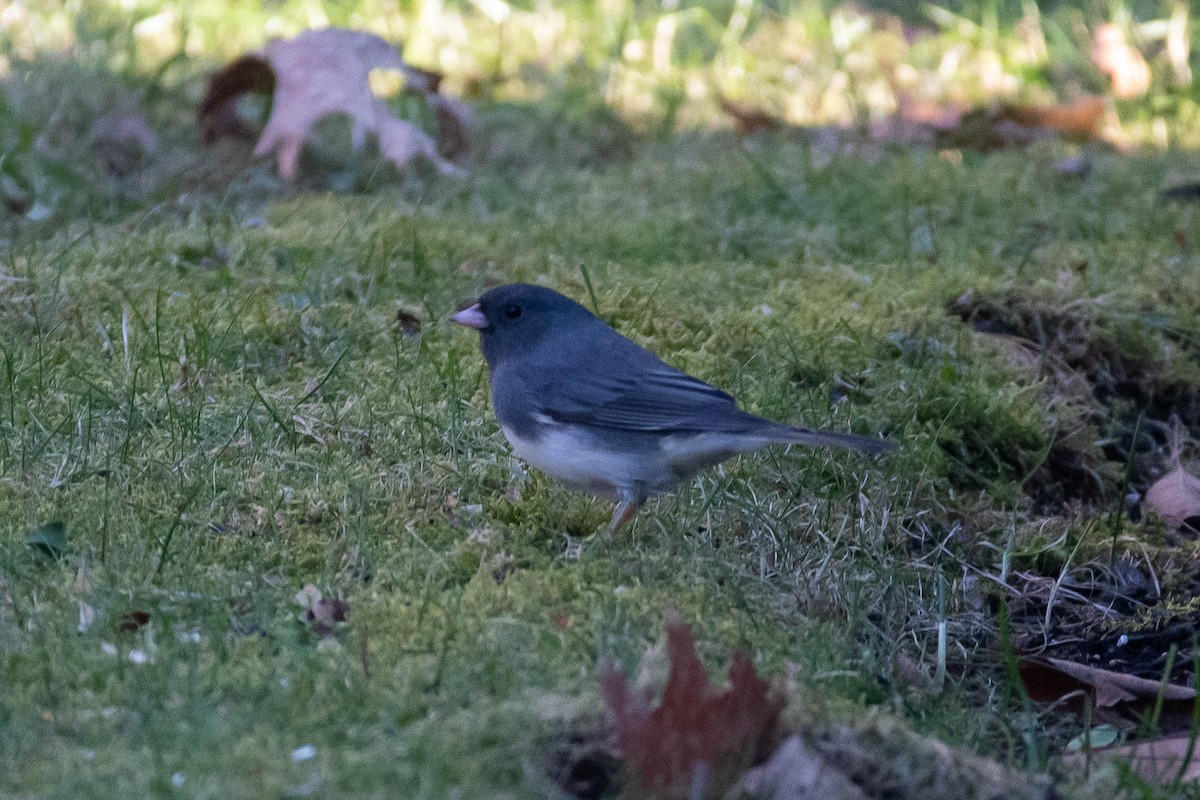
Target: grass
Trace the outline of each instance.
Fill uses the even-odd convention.
[[[1052,578],[1146,547],[1183,596],[1195,544],[1166,544],[1151,525],[1094,533],[1110,506],[1039,509],[1021,484],[1043,464],[1059,431],[1078,428],[1092,458],[1119,419],[1087,399],[1048,396],[1049,380],[946,311],[955,298],[1025,292],[1086,316],[1097,337],[1194,385],[1200,298],[1193,206],[1160,201],[1163,185],[1200,170],[1194,153],[1098,154],[1085,182],[1055,175],[1061,145],[983,156],[895,150],[873,157],[814,153],[815,144],[781,135],[742,145],[722,130],[638,137],[601,109],[495,102],[480,109],[488,141],[470,179],[456,182],[417,170],[396,177],[368,158],[310,164],[313,187],[287,187],[237,143],[206,153],[192,144],[186,91],[165,91],[148,104],[164,144],[134,176],[108,176],[85,140],[101,96],[153,81],[46,59],[25,83],[6,83],[5,136],[55,135],[51,149],[26,148],[21,184],[53,213],[5,219],[0,278],[0,796],[553,797],[549,772],[566,739],[599,719],[598,669],[611,661],[634,673],[673,608],[693,625],[707,663],[722,668],[733,648],[752,653],[761,674],[794,676],[796,697],[834,718],[881,714],[1007,764],[1052,769],[1043,759],[1079,731],[1073,720],[1028,709],[1008,677],[991,598],[1012,599],[987,581],[1007,569]],[[492,417],[477,338],[447,321],[456,305],[494,282],[543,282],[590,304],[620,330],[771,418],[888,436],[899,448],[881,461],[819,450],[777,450],[739,459],[648,506],[634,526],[609,535],[605,505],[558,487],[514,460]],[[940,695],[909,691],[893,667],[899,651],[933,668],[944,621],[951,672]],[[296,596],[308,583],[349,603],[349,620],[324,639],[305,620]],[[28,532],[59,520],[69,536],[61,559],[26,544]],[[1014,637],[1034,635],[1047,609],[1012,617]],[[401,309],[421,322],[415,335],[396,323]],[[1123,788],[1157,796],[1127,776]]]
[[[4,547],[0,549],[3,791],[20,795],[122,790],[205,796],[259,794],[482,795],[538,793],[548,740],[576,714],[595,713],[597,664],[611,658],[631,668],[676,607],[717,654],[745,647],[771,675],[793,661],[802,682],[869,708],[897,699],[879,684],[898,641],[933,653],[936,575],[958,582],[956,554],[910,555],[910,522],[985,505],[1030,519],[1003,453],[1037,452],[1051,431],[1031,383],[982,351],[941,306],[966,289],[1054,281],[1066,252],[1095,258],[1089,294],[1135,299],[1168,282],[1195,293],[1195,282],[1159,256],[1192,212],[1153,199],[1162,160],[1103,160],[1087,188],[1045,182],[1039,154],[995,156],[967,166],[896,156],[870,168],[849,159],[805,176],[803,147],[772,141],[757,156],[798,201],[782,203],[730,139],[702,136],[639,146],[633,160],[596,170],[481,171],[466,184],[414,180],[366,197],[305,195],[269,201],[258,221],[227,207],[162,221],[128,220],[15,238],[6,267],[0,402]],[[608,509],[553,485],[514,462],[491,417],[477,341],[446,323],[455,303],[495,280],[540,280],[584,299],[583,267],[595,285],[600,313],[680,366],[727,387],[755,412],[816,425],[885,432],[901,449],[882,463],[813,450],[744,458],[653,505],[631,530],[600,534]],[[1008,708],[970,708],[955,689],[906,712],[917,726],[994,755]],[[323,643],[299,620],[294,594],[309,582],[350,602],[350,625]],[[913,259],[896,199],[907,180],[919,221],[940,217],[937,254]],[[69,534],[68,556],[51,564],[22,543],[27,528],[62,519]],[[1053,210],[1057,226],[1033,257],[1004,249]],[[995,500],[956,493],[957,470],[981,474]],[[399,307],[422,318],[421,334],[406,338],[393,321]],[[295,764],[288,754],[305,743],[317,746],[315,759]],[[147,612],[147,625],[123,633],[125,614]],[[80,602],[96,610],[97,621],[79,633]],[[848,403],[830,399],[839,381],[851,384]],[[195,254],[220,251],[224,258],[205,266]],[[954,453],[958,441],[983,452]]]

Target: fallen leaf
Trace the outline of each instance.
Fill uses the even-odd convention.
[[[994,104],[968,109],[953,105],[940,105],[927,101],[911,103],[900,102],[895,114],[873,122],[868,127],[868,137],[875,142],[934,145],[945,148],[963,148],[986,152],[999,149],[1027,146],[1041,140],[1057,138],[1073,142],[1089,142],[1101,139],[1101,129],[1107,105],[1103,97],[1085,96],[1073,102],[1047,105],[1023,104]]]
[[[441,94],[440,87],[444,77],[442,73],[409,65],[406,73],[405,92],[421,96],[434,112],[437,132],[436,137],[438,150],[446,159],[454,159],[468,152],[471,146],[470,135],[475,125],[474,113],[470,106],[460,99]]]
[[[248,92],[272,93],[272,110],[254,150],[256,156],[276,151],[280,175],[291,180],[298,172],[300,151],[317,120],[331,114],[345,114],[350,120],[353,145],[359,148],[369,132],[378,136],[380,152],[398,168],[403,168],[416,156],[426,157],[441,174],[463,175],[465,171],[440,156],[436,142],[417,127],[394,116],[386,104],[372,94],[368,77],[373,68],[402,71],[415,87],[425,88],[438,83],[429,78],[430,73],[417,72],[401,58],[400,50],[382,38],[366,32],[337,28],[304,31],[294,38],[270,40],[261,53],[248,53],[209,78],[198,111],[198,123],[205,142],[245,132],[237,113],[237,100]],[[430,102],[435,112],[452,116],[464,129],[468,125],[469,109],[448,97]],[[442,97],[429,91],[427,97]]]
[[[1168,529],[1174,531],[1183,527],[1194,528],[1189,520],[1200,517],[1200,479],[1186,471],[1182,466],[1181,459],[1182,444],[1181,439],[1181,424],[1177,415],[1171,418],[1173,433],[1172,450],[1170,458],[1172,468],[1147,489],[1143,501],[1146,507],[1156,514]]]
[[[1150,67],[1141,53],[1130,45],[1123,30],[1119,25],[1108,23],[1098,27],[1094,34],[1090,55],[1097,68],[1110,79],[1114,96],[1125,99],[1141,96],[1148,91],[1151,80]]]
[[[897,651],[894,660],[894,676],[905,685],[922,692],[930,692],[936,690],[936,685],[928,667],[902,651]]]
[[[1200,745],[1193,750],[1191,733],[1184,733],[1107,748],[1094,748],[1087,752],[1074,752],[1064,756],[1063,761],[1067,765],[1082,768],[1090,763],[1093,768],[1098,763],[1106,763],[1117,759],[1127,762],[1132,770],[1142,778],[1153,783],[1164,784],[1173,782],[1178,775],[1181,781],[1197,781],[1200,777]]]
[[[884,714],[866,714],[852,722],[837,722],[816,718],[805,723],[805,741],[834,769],[838,769],[870,798],[976,798],[980,800],[1054,800],[1060,796],[1049,776],[1014,768],[965,750],[953,747],[935,738],[914,733],[902,720]],[[826,800],[821,794],[806,793],[787,800]]]
[[[384,103],[378,102],[378,125],[377,130],[379,151],[398,168],[404,168],[414,157],[421,156],[430,161],[441,174],[448,175],[462,176],[466,174],[464,170],[441,157],[435,141],[414,125],[406,121],[393,117]],[[255,153],[264,152],[260,144]]]
[[[238,101],[246,94],[273,94],[275,86],[275,75],[268,60],[261,54],[249,53],[240,57],[222,69],[208,76],[203,96],[197,110],[197,122],[203,143],[210,144],[225,137],[251,138],[253,134],[237,114]]]
[[[312,584],[306,584],[295,596],[296,603],[306,610],[310,610],[316,602],[322,599],[323,596],[319,589]]]
[[[1154,702],[1161,690],[1164,701],[1185,704],[1189,710],[1196,697],[1196,691],[1189,687],[1169,684],[1164,688],[1160,681],[1125,674],[1064,660],[1042,656],[1032,656],[1020,659],[1019,670],[1026,690],[1032,700],[1044,703],[1066,702],[1068,707],[1081,709],[1083,695],[1091,695],[1095,708],[1111,708],[1123,703]]]
[[[28,532],[25,537],[25,543],[35,551],[49,559],[56,560],[61,559],[66,550],[67,536],[64,523],[60,521],[53,521],[37,527]]]
[[[743,779],[743,787],[749,795],[766,800],[806,800],[810,798],[825,800],[865,800],[868,796],[842,772],[828,762],[826,758],[798,736],[791,736],[783,743],[769,761],[749,771]]]
[[[1002,107],[998,116],[1029,128],[1051,132],[1071,141],[1085,142],[1099,139],[1101,127],[1108,103],[1102,96],[1083,96],[1072,102],[1047,105],[1029,104],[1015,104]]]
[[[601,677],[602,694],[615,722],[616,739],[622,760],[632,779],[661,800],[673,800],[698,796],[719,796],[735,782],[773,732],[783,703],[782,698],[770,695],[768,682],[757,675],[746,656],[737,653],[730,669],[730,688],[723,692],[715,690],[694,651],[694,641],[688,627],[675,618],[667,622],[667,647],[671,668],[660,703],[653,707],[649,691],[632,691],[622,673],[608,668]]]
[[[439,93],[444,76],[441,72],[426,69],[411,65],[409,65],[405,75],[406,79],[405,90],[416,94],[435,94]]]

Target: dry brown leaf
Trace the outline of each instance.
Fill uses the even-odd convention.
[[[208,141],[243,130],[236,114],[237,99],[246,92],[270,90],[273,96],[272,110],[254,151],[257,156],[276,151],[280,175],[291,180],[296,176],[302,147],[316,121],[331,114],[343,114],[350,119],[353,146],[361,146],[369,132],[378,135],[380,152],[400,169],[418,155],[426,158],[443,174],[463,174],[463,170],[440,156],[435,142],[417,127],[394,116],[386,104],[372,94],[368,76],[373,69],[391,69],[405,73],[414,86],[423,89],[432,83],[427,73],[414,71],[401,57],[399,50],[382,38],[365,32],[336,28],[304,31],[293,39],[272,39],[261,53],[247,54],[210,78],[198,112],[202,136]],[[443,105],[462,113],[453,104],[434,103],[435,110]]]
[[[1001,111],[1001,117],[1027,127],[1052,132],[1070,141],[1084,142],[1099,139],[1107,104],[1104,98],[1095,96],[1083,96],[1072,102],[1048,105],[1023,104],[1006,106]]]
[[[467,153],[471,146],[470,134],[476,124],[473,109],[463,100],[441,94],[440,87],[444,77],[442,73],[411,66],[406,74],[405,92],[423,97],[434,113],[437,129],[436,137],[438,149],[443,157],[453,159]]]
[[[688,626],[673,618],[667,623],[667,647],[671,668],[660,704],[652,706],[649,692],[632,691],[622,674],[609,668],[601,677],[602,692],[615,722],[615,731],[621,757],[632,779],[660,800],[677,800],[694,796],[718,796],[735,782],[773,732],[784,700],[769,693],[769,684],[756,674],[749,660],[741,654],[735,655],[730,671],[730,688],[723,692],[715,690],[694,651],[694,642]]]
[[[1148,91],[1151,80],[1150,67],[1141,53],[1129,44],[1124,31],[1119,25],[1108,23],[1098,27],[1094,35],[1091,50],[1091,57],[1098,69],[1110,79],[1114,95],[1119,98],[1126,99],[1141,96]]]
[[[270,95],[274,92],[275,76],[270,64],[264,56],[249,52],[208,77],[206,81],[205,92],[197,109],[197,123],[203,143],[210,144],[225,137],[251,138],[253,134],[245,125],[237,114],[237,103],[243,95],[253,93]]]
[[[1069,754],[1062,759],[1065,764],[1081,768],[1089,764],[1094,768],[1096,764],[1118,759],[1128,762],[1131,769],[1142,778],[1150,782],[1162,784],[1173,782],[1178,774],[1183,782],[1200,780],[1200,752],[1192,752],[1191,734],[1178,734],[1150,740],[1135,742],[1119,746]],[[1187,764],[1180,776],[1180,770],[1187,760]]]
[[[1200,479],[1185,470],[1181,462],[1181,424],[1179,418],[1173,416],[1171,421],[1173,429],[1173,437],[1171,458],[1172,468],[1147,489],[1144,498],[1145,507],[1154,512],[1170,530],[1174,531],[1188,524],[1189,519],[1200,517]]]
[[[1200,517],[1200,479],[1186,471],[1181,467],[1177,467],[1157,481],[1147,490],[1144,500],[1146,506],[1154,511],[1169,527],[1176,529],[1184,525],[1189,518]]]
[[[951,104],[942,104],[919,98],[914,99],[902,92],[897,95],[897,113],[870,123],[867,134],[872,141],[907,144],[924,144],[986,151],[1025,146],[1050,137],[1076,142],[1100,140],[1102,123],[1108,105],[1102,97],[1085,96],[1073,102],[1050,105],[1015,104],[990,105],[967,109]]]
[[[1109,708],[1125,703],[1154,702],[1161,690],[1164,701],[1183,704],[1190,708],[1196,697],[1196,691],[1189,687],[1169,684],[1164,688],[1159,681],[1111,671],[1078,663],[1042,656],[1032,656],[1021,659],[1019,667],[1022,680],[1031,699],[1038,702],[1055,703],[1066,701],[1068,707],[1082,707],[1082,696],[1090,694],[1096,708]],[[1079,701],[1075,703],[1073,696],[1079,697]]]

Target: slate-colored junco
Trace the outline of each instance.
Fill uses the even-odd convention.
[[[672,490],[677,484],[730,457],[781,442],[846,447],[874,453],[890,447],[882,440],[849,434],[802,428],[766,420],[739,409],[731,396],[671,366],[609,326],[578,303],[547,288],[519,283],[491,289],[471,306],[453,315],[454,322],[479,330],[483,353],[489,367],[493,406],[501,428],[519,457],[564,484],[614,501],[613,530],[632,518],[649,497]]]

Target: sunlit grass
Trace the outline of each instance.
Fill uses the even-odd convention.
[[[684,4],[674,9],[622,0],[541,4],[529,9],[500,0],[474,3],[413,3],[384,0],[329,2],[290,0],[270,4],[167,0],[118,3],[80,0],[68,3],[34,2],[10,4],[0,15],[0,39],[7,62],[58,51],[122,74],[158,73],[177,82],[259,46],[269,37],[292,36],[304,29],[334,25],[371,31],[403,45],[407,59],[422,67],[443,71],[454,91],[515,100],[535,98],[565,70],[582,68],[594,73],[594,91],[630,119],[646,126],[707,124],[720,117],[716,100],[722,95],[758,104],[794,124],[849,123],[895,110],[898,92],[940,102],[1053,101],[1081,92],[1106,92],[1107,80],[1091,61],[1092,34],[1103,23],[1118,23],[1136,46],[1151,54],[1152,104],[1130,103],[1121,108],[1146,136],[1154,119],[1195,118],[1195,94],[1190,73],[1189,11],[1184,3],[1169,4],[1165,11],[1120,4],[1084,11],[1072,5],[1001,2],[911,6],[901,18],[860,5],[814,0],[762,3],[751,0]]]

